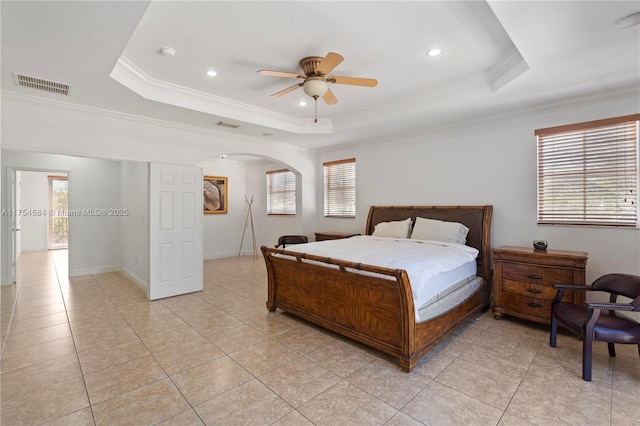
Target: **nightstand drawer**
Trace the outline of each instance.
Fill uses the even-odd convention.
[[[536,284],[523,283],[522,281],[516,281],[508,279],[504,279],[502,289],[502,291],[528,297],[533,297],[548,300],[552,300],[557,291],[552,287]]]
[[[551,307],[551,301],[532,297],[527,297],[509,293],[503,293],[502,298],[503,306],[505,310],[535,317],[546,320],[549,320]]]
[[[517,281],[524,283],[533,284],[540,286],[550,286],[553,284],[567,284],[573,282],[573,273],[570,269],[553,268],[522,264],[505,262],[502,268],[502,273],[503,279]]]

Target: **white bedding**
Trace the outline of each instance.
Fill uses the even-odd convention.
[[[476,258],[479,251],[472,247],[459,244],[434,241],[410,239],[399,239],[369,236],[356,236],[349,238],[287,246],[286,251],[312,254],[342,260],[396,269],[405,269],[410,279],[416,316],[419,308],[445,295],[456,288],[456,284],[463,283],[476,274]]]

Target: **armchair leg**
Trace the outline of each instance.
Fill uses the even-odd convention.
[[[556,347],[557,333],[557,321],[556,317],[552,313],[551,318],[551,325],[550,342],[550,346],[552,347]]]
[[[608,347],[609,356],[614,357],[616,356],[614,343],[607,343]]]
[[[583,366],[582,371],[583,369],[582,377],[583,375],[583,380],[588,381],[592,380],[591,376],[592,370],[592,335],[585,335],[583,342]]]

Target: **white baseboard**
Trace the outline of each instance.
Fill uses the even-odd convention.
[[[203,260],[209,260],[220,259],[224,258],[237,257],[238,256],[238,252],[236,251],[234,252],[228,252],[212,254],[206,254],[203,256]],[[249,251],[242,251],[240,255],[242,256],[247,255],[252,255],[251,250],[247,250]]]
[[[21,252],[28,252],[43,251],[47,251],[49,250],[47,246],[43,246],[27,247],[25,249],[24,245],[22,248],[21,246]]]
[[[141,279],[133,273],[126,268],[125,267],[121,267],[121,272],[126,276],[133,281],[146,293],[148,292],[148,283]]]
[[[92,268],[88,268],[69,270],[69,277],[76,277],[90,275],[105,273],[114,272],[121,272],[122,270],[121,265],[113,265],[109,266],[105,266]]]
[[[138,286],[146,292],[148,287],[148,283],[147,283],[126,268],[120,265],[110,265],[112,266],[107,266],[91,268],[78,269],[72,270],[69,274],[70,277],[75,277],[98,274],[105,273],[116,272],[120,272],[136,283]]]

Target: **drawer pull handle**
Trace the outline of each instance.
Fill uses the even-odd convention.
[[[536,289],[527,289],[527,292],[537,294],[542,293],[542,290]]]
[[[527,302],[526,304],[531,307],[536,308],[541,308],[542,306],[542,305],[532,302]]]
[[[533,274],[529,274],[528,276],[527,274],[527,278],[533,279],[535,280],[539,280],[543,278],[542,276],[537,275]]]

